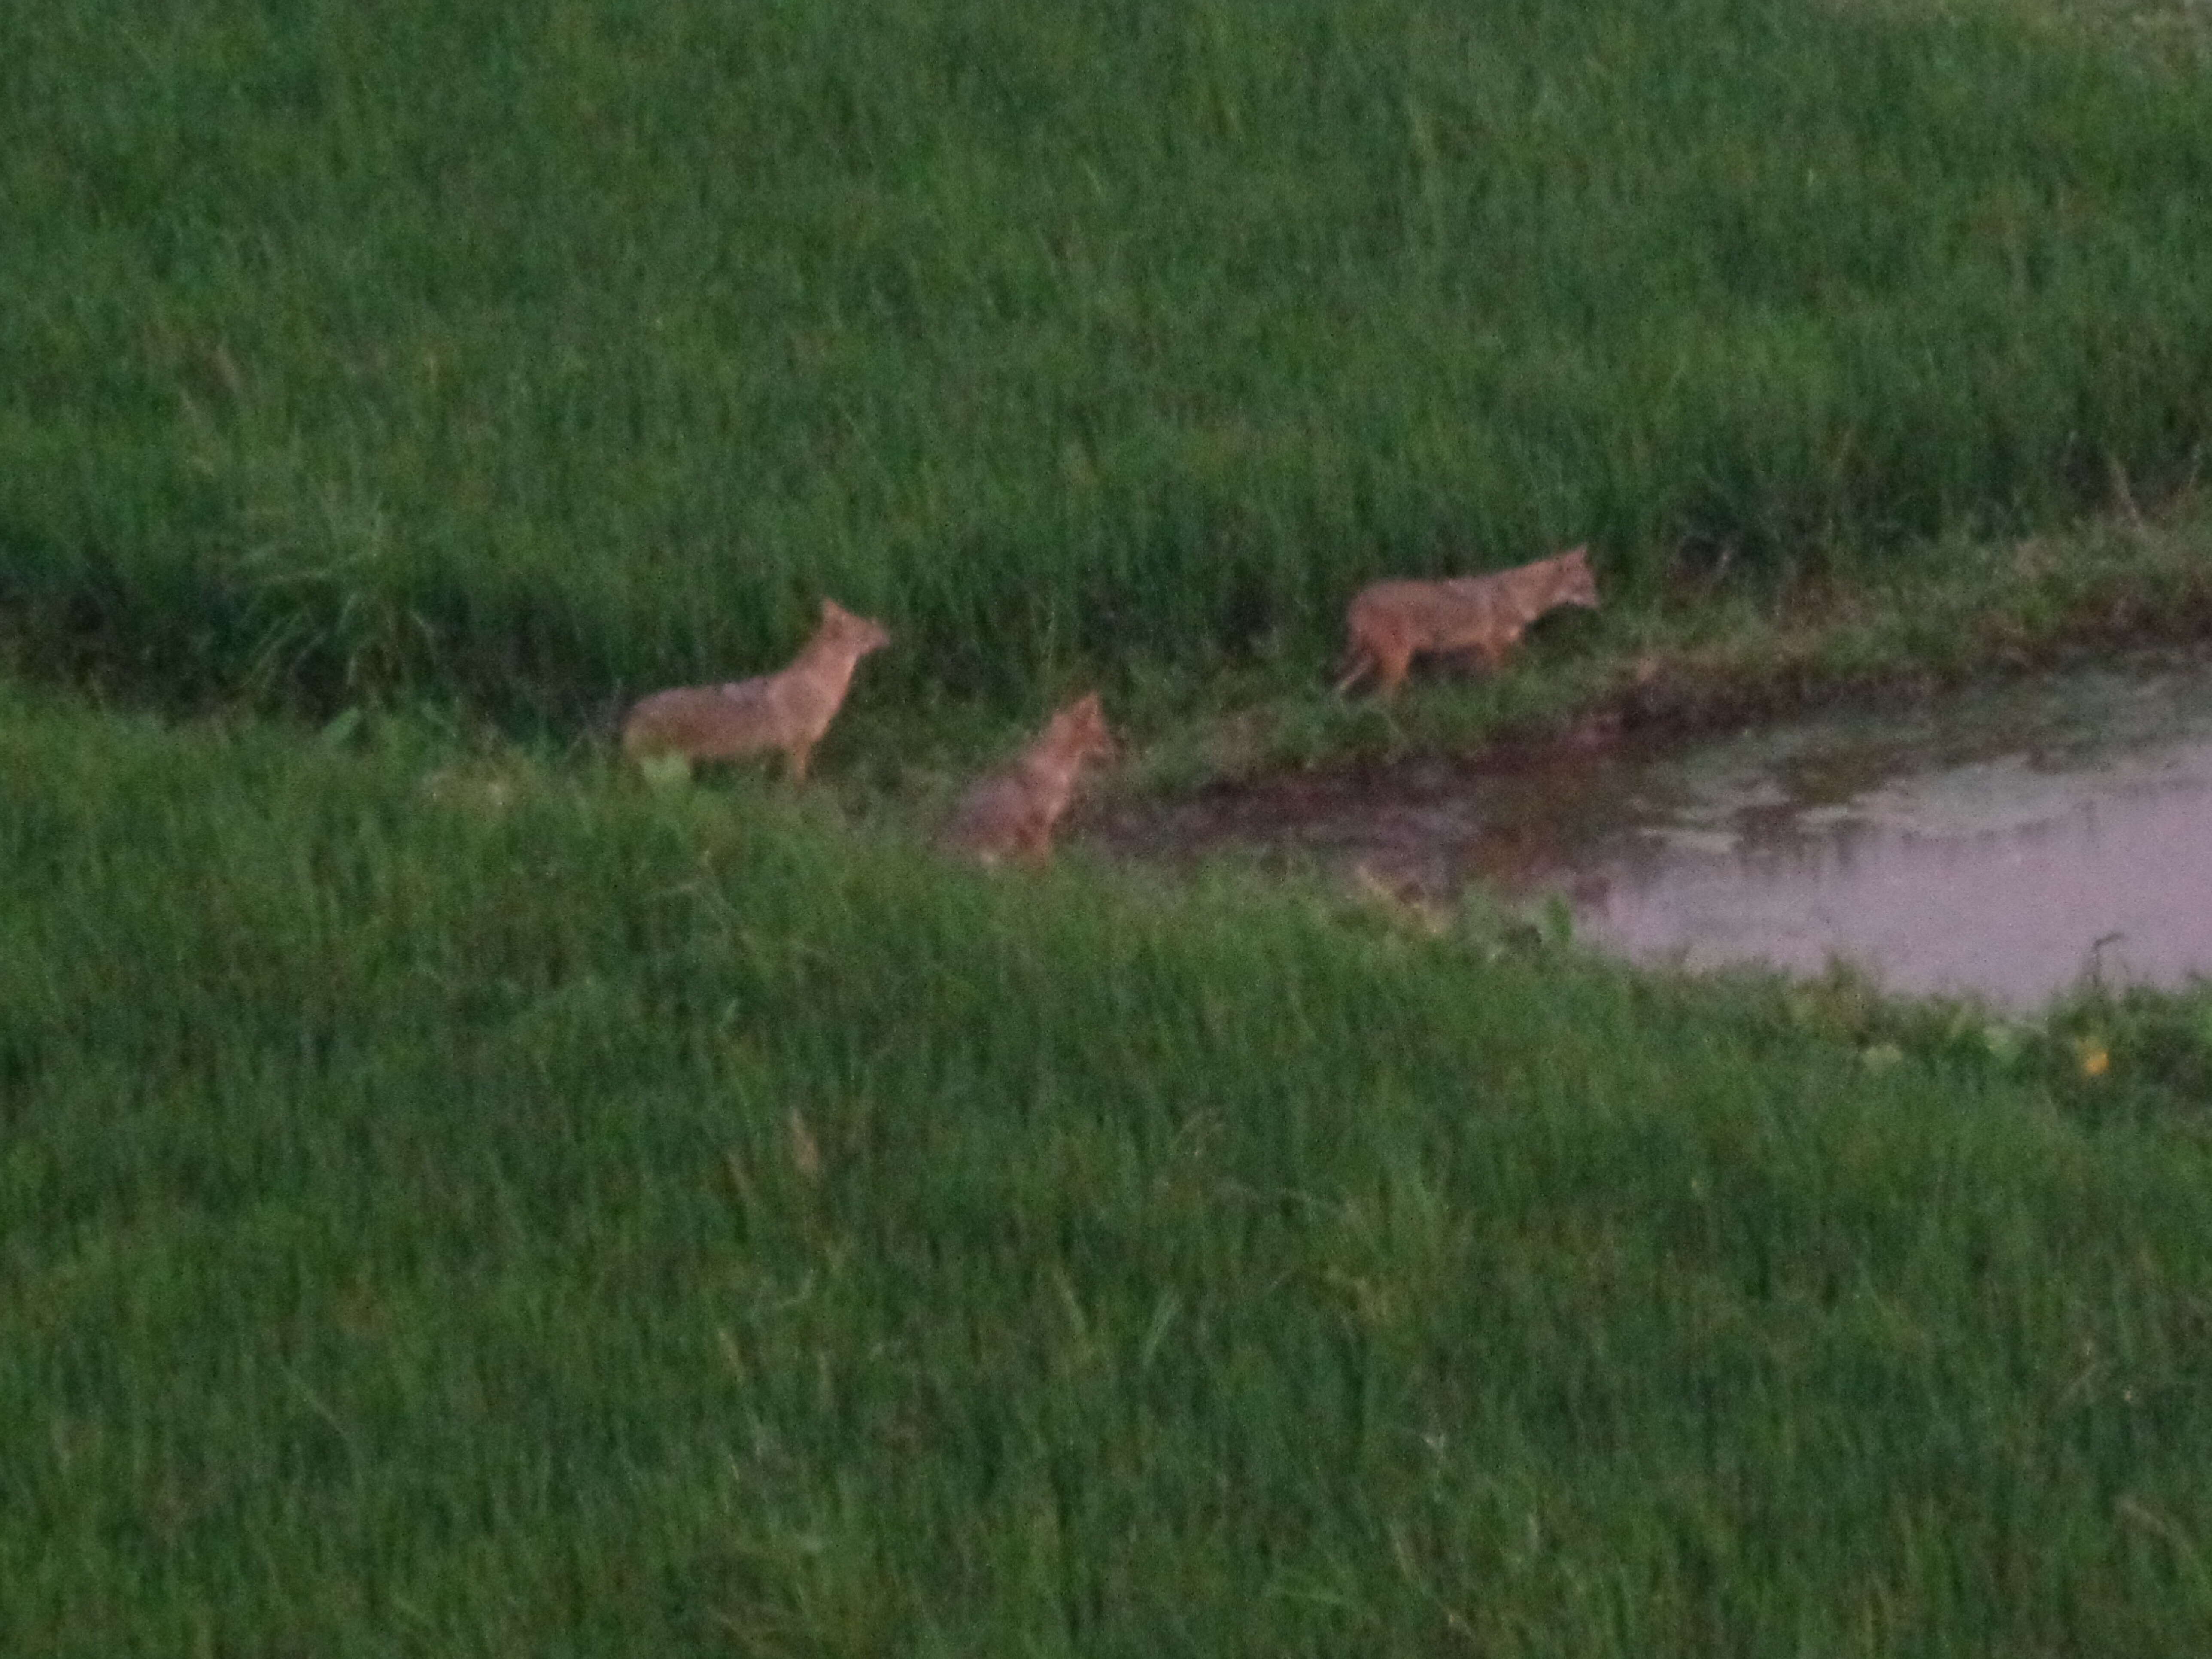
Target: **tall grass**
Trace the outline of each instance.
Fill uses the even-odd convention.
[[[1997,21],[1729,0],[986,4],[966,0],[553,5],[58,0],[1,15],[0,597],[21,659],[193,696],[258,690],[338,702],[409,684],[568,716],[624,689],[772,659],[792,647],[822,592],[890,622],[901,642],[860,695],[1025,697],[1077,665],[1202,666],[1225,653],[1323,651],[1347,589],[1378,572],[1496,565],[1589,538],[1615,592],[1633,594],[1686,542],[1774,565],[1948,531],[2043,521],[2100,499],[2117,469],[2144,495],[2186,473],[2212,409],[2212,101],[2201,82]]]
[[[1988,1067],[1908,1059],[1879,1073],[1807,1031],[1597,969],[1352,927],[1300,902],[1222,890],[1169,904],[1115,882],[969,878],[757,792],[670,804],[571,774],[422,772],[433,752],[398,732],[362,753],[59,714],[9,698],[0,722],[0,1650],[18,1654],[763,1653],[2175,1653],[2208,1641],[2207,1161],[2200,1139],[2124,1113],[2092,1126]]]

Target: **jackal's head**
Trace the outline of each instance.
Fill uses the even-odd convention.
[[[1553,595],[1553,604],[1569,604],[1595,609],[1600,605],[1586,544],[1557,556],[1550,561],[1554,571]]]
[[[1116,751],[1115,740],[1105,720],[1098,694],[1093,690],[1055,713],[1048,729],[1048,738],[1056,751],[1078,760],[1088,757],[1111,758]]]
[[[856,659],[890,643],[890,635],[878,623],[848,611],[827,597],[823,602],[819,635],[844,645]]]

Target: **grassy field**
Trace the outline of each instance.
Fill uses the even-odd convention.
[[[1078,867],[1042,881],[968,878],[769,789],[668,799],[571,770],[470,766],[409,727],[384,725],[343,746],[94,716],[9,694],[0,716],[0,1650],[16,1655],[688,1653],[2173,1654],[2212,1643],[2208,1174],[2202,1088],[2212,1032],[2178,1024],[2092,1079],[2063,1045],[2004,1050],[1931,1012],[1888,1018],[1815,993],[1670,988],[1468,926],[1429,939],[1308,896],[1217,886],[1172,896]]]
[[[1269,664],[1282,684],[1319,678],[1348,590],[1379,573],[1498,565],[1587,538],[1624,604],[1730,553],[1738,579],[1819,568],[1839,549],[1911,557],[1926,537],[2045,528],[2127,490],[2153,503],[2191,477],[2212,411],[2212,100],[2184,56],[2154,60],[2045,16],[1727,0],[1021,6],[953,0],[557,5],[70,0],[0,16],[0,620],[23,666],[179,702],[428,692],[574,725],[624,692],[780,656],[826,590],[898,634],[860,701],[1027,708],[1079,672],[1196,688],[1222,665]]]
[[[2032,1024],[1882,1000],[1856,981],[1683,983],[1607,966],[1475,902],[1439,933],[1391,904],[1218,872],[1189,884],[1087,861],[997,880],[933,859],[914,834],[975,758],[1081,679],[1103,679],[1142,788],[1620,710],[1659,720],[2139,641],[2211,638],[2212,106],[2197,3],[1743,0],[811,1],[53,0],[0,8],[0,1655],[2169,1655],[2212,1650],[2212,999],[2085,994]],[[826,592],[891,625],[805,793],[739,776],[664,796],[620,774],[597,733],[624,694],[787,653]],[[1581,539],[1596,547],[1609,607],[1547,627],[1512,673],[1374,708],[1325,695],[1344,597],[1370,575],[1509,563]]]

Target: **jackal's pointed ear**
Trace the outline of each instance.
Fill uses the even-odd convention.
[[[821,619],[824,623],[834,622],[847,614],[835,600],[825,596],[822,603]]]
[[[1103,719],[1099,692],[1094,690],[1085,694],[1072,706],[1073,712],[1091,719]]]

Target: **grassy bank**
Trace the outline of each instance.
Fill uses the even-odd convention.
[[[1501,674],[1472,678],[1445,665],[1420,672],[1395,702],[1338,697],[1300,661],[1260,663],[1217,672],[1198,693],[1176,678],[1136,687],[1122,705],[1140,739],[1109,787],[1148,794],[1245,781],[1273,772],[1419,754],[1473,754],[1498,739],[1584,738],[1629,729],[1684,736],[1783,716],[1844,697],[1880,702],[2095,659],[2197,649],[2212,638],[2212,517],[2197,503],[2150,520],[2136,515],[2014,540],[1949,538],[1923,546],[1910,562],[1840,555],[1819,575],[1787,582],[1735,580],[1728,571],[1688,571],[1651,600],[1611,601],[1600,617],[1571,613],[1543,623]],[[981,723],[884,712],[862,714],[842,740],[847,765],[872,788],[925,792],[980,750]]]
[[[1632,599],[1731,549],[1739,572],[1817,568],[1838,549],[1911,555],[1926,537],[2043,526],[2106,501],[2116,475],[2151,501],[2185,477],[2212,409],[2211,107],[2200,74],[1996,15],[1681,0],[1436,8],[1411,0],[1173,9],[909,1],[804,6],[239,5],[69,2],[0,19],[0,188],[17,230],[0,260],[0,609],[28,667],[179,699],[301,696],[327,708],[403,687],[572,723],[625,690],[768,660],[790,649],[821,591],[888,620],[900,637],[861,698],[981,700],[1011,712],[1079,669],[1123,679],[1292,659],[1318,672],[1346,592],[1375,574],[1508,562],[1586,538]]]
[[[1972,1041],[1664,986],[1468,936],[1425,939],[1231,887],[1166,900],[1074,868],[1042,881],[971,879],[768,789],[665,799],[569,771],[472,772],[396,726],[358,749],[100,719],[9,696],[0,709],[0,1648],[16,1653],[1348,1653],[2180,1652],[2212,1640],[2206,1582],[2207,1150],[2172,1069],[2057,1077]]]

